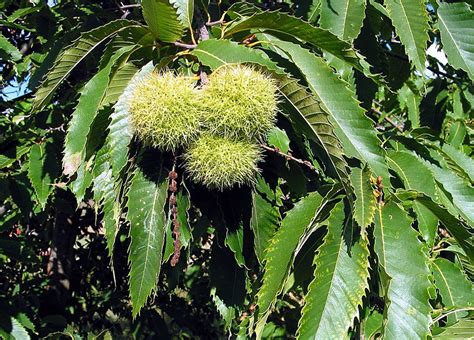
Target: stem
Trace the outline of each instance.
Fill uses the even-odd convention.
[[[310,161],[300,159],[293,156],[289,154],[284,153],[277,148],[273,148],[269,146],[262,143],[259,145],[264,149],[279,155],[283,157],[287,160],[291,160],[296,162],[307,167],[318,174],[318,172],[315,167],[314,167]]]
[[[189,44],[178,42],[174,42],[173,44],[178,47],[181,47],[187,49],[193,49],[197,47],[197,45],[195,44]]]
[[[375,108],[371,108],[371,112],[372,111],[382,117],[383,116],[384,120],[388,122],[391,125],[401,132],[404,132],[403,127],[394,122],[393,120],[386,116],[385,115],[384,117],[382,112]]]

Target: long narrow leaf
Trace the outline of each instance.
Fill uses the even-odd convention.
[[[305,297],[305,303],[299,325],[298,334],[298,339],[341,339],[346,337],[349,328],[358,314],[358,308],[362,303],[362,299],[368,286],[369,268],[369,258],[368,241],[360,239],[353,245],[347,244],[344,235],[344,215],[342,201],[332,211],[328,223],[328,231],[323,243],[314,259],[316,267],[313,280],[310,284],[308,292]]]
[[[37,91],[32,109],[33,111],[40,110],[46,106],[50,100],[54,92],[61,83],[82,60],[86,57],[97,47],[103,42],[126,27],[135,26],[140,26],[137,22],[121,19],[109,23],[84,33],[70,46],[66,48],[62,54],[56,60],[52,69],[50,70],[41,86]]]
[[[307,81],[310,88],[315,94],[329,114],[336,127],[336,134],[342,142],[345,151],[349,156],[354,157],[368,163],[376,175],[380,175],[384,178],[388,178],[388,170],[383,157],[383,152],[380,147],[380,142],[376,134],[371,122],[365,115],[363,110],[355,98],[355,94],[347,87],[345,83],[336,76],[328,65],[319,57],[307,50],[295,44],[278,40],[273,42],[277,46],[287,53],[289,57],[300,70]]]
[[[133,316],[135,317],[139,312],[156,286],[161,266],[162,251],[165,239],[166,215],[164,211],[167,195],[167,179],[163,166],[163,160],[160,159],[155,174],[158,178],[153,181],[147,178],[141,170],[137,169],[131,182],[131,186],[128,195],[128,216],[131,226],[131,240],[129,256],[130,266],[129,282]]]
[[[379,206],[376,214],[374,234],[375,238],[375,249],[379,264],[390,278],[386,295],[387,302],[386,319],[384,326],[384,337],[388,339],[406,338],[411,339],[419,339],[426,338],[429,333],[430,313],[431,309],[428,290],[430,286],[428,263],[427,257],[423,250],[417,234],[411,225],[412,221],[403,210],[394,203],[390,202],[384,206]]]

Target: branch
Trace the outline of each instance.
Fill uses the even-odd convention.
[[[173,44],[178,47],[181,47],[187,49],[193,49],[197,47],[197,45],[195,44],[189,44],[178,42],[174,42]]]
[[[121,9],[134,8],[141,7],[141,4],[131,4],[129,5],[122,5],[118,7]]]
[[[262,143],[259,145],[264,149],[279,155],[283,157],[287,160],[291,160],[296,162],[307,167],[312,171],[316,172],[318,175],[319,173],[310,161],[300,159],[293,156],[289,154],[284,153],[277,148],[275,147],[273,148],[269,146]]]
[[[382,112],[375,108],[371,108],[371,111],[375,113],[384,118],[384,120],[388,122],[391,125],[401,132],[403,132],[403,126],[401,126],[393,121],[393,120],[386,116],[386,115],[384,116]]]

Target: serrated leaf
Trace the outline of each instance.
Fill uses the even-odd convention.
[[[281,226],[271,239],[265,252],[264,262],[265,262],[262,284],[257,294],[258,315],[260,319],[268,311],[269,311],[277,296],[281,291],[285,279],[292,264],[293,254],[304,231],[313,224],[320,211],[323,199],[317,192],[313,192],[299,201],[292,209],[288,211],[281,223]]]
[[[147,178],[141,169],[137,169],[132,179],[128,195],[128,218],[130,222],[130,232],[131,240],[129,256],[130,268],[129,279],[133,318],[136,317],[152,292],[155,289],[161,266],[162,251],[165,237],[166,215],[164,211],[164,207],[166,203],[168,186],[166,178],[167,174],[163,167],[163,159],[155,161],[159,164],[153,172],[157,178],[154,180]]]
[[[129,123],[129,98],[133,95],[135,84],[148,75],[155,68],[151,62],[146,65],[136,74],[131,79],[124,77],[122,85],[127,82],[127,85],[125,89],[114,106],[114,110],[111,115],[111,121],[109,125],[109,133],[106,140],[107,146],[109,151],[112,170],[112,175],[116,178],[128,160],[128,147],[132,139],[133,133]],[[133,71],[130,69],[128,76],[132,75]]]
[[[270,34],[277,33],[288,34],[303,41],[328,52],[354,65],[358,63],[357,57],[354,51],[349,44],[341,40],[330,32],[321,28],[316,27],[300,19],[281,12],[261,12],[249,17],[245,17],[234,23],[226,29],[224,37],[228,37],[237,33],[253,29],[259,29]]]
[[[405,193],[413,196],[411,197],[402,198],[402,200],[408,199],[412,199],[420,203],[427,208],[441,221],[448,231],[456,240],[466,253],[470,260],[474,262],[474,236],[467,226],[456,217],[451,214],[447,209],[435,202],[430,198],[420,193],[414,192]],[[398,191],[396,196],[399,196]]]
[[[437,151],[442,155],[446,162],[449,168],[468,181],[474,184],[474,160],[458,149],[449,144],[445,143],[441,147],[436,147]]]
[[[305,304],[302,310],[302,315],[299,323],[298,334],[298,339],[340,339],[345,338],[349,329],[358,313],[358,308],[362,303],[362,299],[368,286],[369,268],[369,259],[368,240],[359,239],[355,244],[347,244],[347,239],[344,234],[351,231],[351,228],[345,229],[345,219],[342,201],[332,211],[328,223],[328,231],[320,248],[314,259],[313,263],[316,267],[313,280],[308,287],[308,292],[304,298]]]
[[[367,162],[376,175],[380,175],[384,178],[388,178],[388,170],[383,157],[383,153],[380,147],[380,142],[370,120],[365,115],[363,110],[355,98],[355,94],[346,85],[321,58],[293,43],[280,41],[274,41],[273,43],[287,53],[289,57],[300,70],[307,81],[309,86],[323,106],[323,109],[329,113],[336,128],[336,134],[342,142],[345,151],[348,156],[355,157],[365,162]]]
[[[89,162],[83,162],[80,166],[77,171],[75,180],[69,184],[70,189],[74,194],[76,198],[76,202],[79,204],[83,199],[85,195],[87,190],[92,183],[93,179],[92,173],[90,171],[90,166]]]
[[[57,173],[55,165],[57,161],[55,152],[52,148],[52,145],[45,143],[40,144],[35,144],[31,147],[30,152],[29,159],[28,176],[34,189],[37,198],[40,205],[44,209],[49,196],[53,189],[53,182],[56,177]]]
[[[353,216],[358,225],[364,230],[372,223],[375,215],[376,205],[376,199],[372,189],[372,186],[370,182],[371,174],[370,170],[366,167],[364,170],[357,168],[352,168],[351,173],[351,183],[354,189],[355,196]]]
[[[117,69],[113,76],[110,80],[108,85],[103,99],[101,105],[105,107],[114,103],[118,100],[120,96],[124,91],[130,81],[137,72],[138,70],[136,66],[132,63],[126,63]]]
[[[405,48],[405,51],[409,58],[420,72],[424,72],[425,68],[426,55],[425,51],[428,39],[428,30],[429,28],[425,2],[421,0],[385,0],[385,4],[390,18],[401,41]]]
[[[116,197],[115,181],[112,175],[112,171],[109,159],[108,151],[105,144],[97,153],[93,171],[93,183],[94,201],[102,206],[103,217],[102,222],[105,232],[107,243],[108,254],[111,258],[112,256],[121,213],[120,202]]]
[[[452,122],[450,127],[448,136],[446,137],[446,141],[452,145],[454,147],[455,147],[459,148],[463,142],[465,138],[467,132],[467,128],[465,122],[462,120],[457,120],[453,122]]]
[[[109,82],[109,78],[112,67],[117,60],[125,54],[132,50],[135,46],[127,46],[118,50],[110,59],[107,65],[94,76],[84,87],[75,110],[72,118],[69,124],[65,142],[63,162],[64,174],[70,176],[75,173],[84,159],[87,141],[87,137],[107,89]]]
[[[440,340],[466,339],[470,339],[474,333],[474,320],[466,318],[462,319],[454,324],[446,327],[441,328],[440,332],[433,336],[433,339]]]
[[[398,175],[402,181],[406,189],[425,193],[429,197],[436,201],[437,200],[436,185],[432,174],[423,161],[413,154],[405,151],[392,151],[387,157],[388,164]],[[433,244],[436,234],[438,222],[437,218],[431,212],[418,202],[414,202],[413,208],[417,216],[418,225],[424,239],[431,245]]]
[[[437,287],[441,296],[443,305],[446,307],[458,307],[456,306],[470,307],[474,307],[474,291],[472,283],[467,279],[458,266],[444,258],[438,258],[432,262],[432,267],[435,284]],[[457,321],[466,312],[455,312],[455,313],[448,315],[448,322]]]
[[[254,237],[254,246],[255,252],[260,263],[263,263],[265,251],[279,224],[280,216],[279,208],[275,201],[274,193],[269,186],[261,176],[257,176],[256,186],[252,192],[252,214],[250,222],[250,228],[252,229]]]
[[[234,307],[230,307],[225,304],[223,300],[219,298],[220,297],[216,295],[216,289],[212,288],[210,294],[213,302],[217,310],[221,316],[224,321],[226,331],[230,331],[232,325],[232,321],[235,319],[236,315],[236,310]]]
[[[177,16],[176,10],[168,0],[143,0],[141,4],[144,18],[147,23],[150,30],[156,38],[164,42],[174,42],[181,38],[183,34],[183,27]]]
[[[61,83],[82,60],[86,57],[97,47],[103,42],[126,27],[135,26],[141,26],[137,23],[129,20],[119,19],[108,23],[102,26],[81,34],[82,35],[61,53],[56,60],[53,67],[48,73],[45,80],[37,91],[32,109],[34,111],[43,109],[49,102],[54,92]]]
[[[9,335],[13,338],[11,339],[20,340],[31,340],[30,336],[25,328],[16,318],[12,317],[11,316],[11,320],[12,328],[9,333]]]
[[[234,254],[236,261],[239,266],[244,267],[245,265],[245,260],[243,252],[244,240],[244,232],[242,223],[238,223],[240,224],[232,229],[234,230],[227,229],[226,236],[224,243]]]
[[[319,104],[315,99],[313,95],[300,85],[297,80],[287,77],[279,77],[280,82],[279,91],[284,100],[282,104],[290,114],[290,119],[296,130],[304,133],[306,137],[320,145],[327,155],[331,165],[348,193],[352,191],[349,184],[349,176],[347,172],[347,164],[343,156],[343,150],[339,140],[336,135],[332,124],[329,120],[328,114],[322,110]]]
[[[19,145],[14,145],[12,148],[2,151],[3,154],[0,154],[0,169],[2,169],[10,166],[18,160],[24,155],[30,151],[31,145],[26,144],[23,144]]]
[[[436,181],[440,183],[445,190],[452,196],[452,202],[462,217],[466,219],[469,224],[474,228],[474,203],[474,188],[463,179],[447,169],[439,167],[433,164],[430,164],[430,169]]]
[[[317,20],[320,14],[321,6],[321,0],[313,0],[307,14],[307,19],[309,23],[313,23],[317,22]]]
[[[194,0],[170,0],[170,2],[176,10],[178,17],[178,18],[185,28],[186,27],[192,29],[193,16],[194,12]]]
[[[271,146],[278,148],[281,152],[286,153],[289,151],[289,147],[290,141],[285,131],[277,127],[274,127],[268,132],[267,137],[267,143]]]
[[[411,128],[420,128],[420,114],[421,96],[413,92],[409,86],[405,84],[398,92],[398,96],[400,104],[402,110],[406,108],[408,114],[408,118],[411,124]]]
[[[344,40],[350,40],[354,39],[359,35],[365,16],[365,8],[366,4],[365,0],[321,0],[320,23],[321,27],[330,31],[341,39]]]
[[[443,49],[446,53],[450,64],[455,68],[459,68],[467,72],[470,78],[474,81],[474,37],[472,32],[474,31],[474,13],[468,4],[464,2],[456,3],[449,3],[441,2],[437,10],[439,27],[441,35],[441,41],[443,45]]]
[[[3,34],[0,34],[0,57],[5,60],[19,61],[22,57],[22,55],[18,49],[12,44],[10,42]]]
[[[137,48],[153,45],[154,41],[153,36],[146,26],[132,26],[124,29],[118,32],[113,36],[107,44],[102,55],[101,56],[99,66],[99,70],[105,67],[114,53],[120,49],[129,46],[133,45]]]
[[[280,74],[286,73],[274,63],[266,54],[259,50],[249,48],[238,44],[229,40],[224,40],[209,39],[200,42],[196,48],[189,53],[195,56],[205,65],[214,70],[220,66],[230,63],[254,63]]]
[[[411,227],[412,221],[403,210],[391,202],[383,206],[379,205],[376,215],[374,232],[375,242],[375,251],[377,255],[379,264],[390,278],[386,295],[387,301],[383,334],[384,338],[391,339],[403,338],[416,339],[426,338],[429,333],[429,328],[431,307],[429,301],[429,291],[431,284],[429,278],[428,259],[423,250],[416,231]]]

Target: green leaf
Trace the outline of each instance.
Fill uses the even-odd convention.
[[[274,41],[274,44],[287,53],[289,57],[300,70],[307,81],[310,88],[316,95],[325,110],[329,113],[336,128],[336,134],[342,142],[344,149],[348,156],[355,157],[369,164],[374,173],[388,179],[388,170],[383,157],[383,153],[380,147],[380,142],[370,120],[365,115],[363,110],[355,98],[354,92],[348,88],[344,82],[337,77],[329,66],[319,57],[293,43],[280,41]]]
[[[409,86],[405,84],[398,92],[398,96],[401,106],[400,104],[402,110],[406,108],[408,114],[408,118],[411,124],[411,128],[420,128],[420,115],[421,95],[415,94]]]
[[[244,267],[245,265],[245,260],[243,252],[244,242],[244,232],[242,223],[238,223],[240,224],[231,230],[229,229],[226,230],[225,244],[234,254],[236,261],[239,266]]]
[[[412,221],[403,210],[391,202],[383,206],[379,205],[376,215],[374,232],[375,242],[375,251],[377,255],[379,264],[390,278],[386,296],[387,302],[385,314],[386,318],[384,325],[384,337],[388,339],[406,338],[413,339],[425,339],[429,333],[430,313],[431,309],[428,290],[430,289],[429,271],[427,263],[428,259],[424,252],[416,231],[411,227]]]
[[[304,133],[306,137],[320,145],[327,155],[331,166],[334,170],[348,193],[352,191],[349,184],[349,176],[347,172],[347,164],[343,156],[343,150],[339,140],[334,132],[334,128],[330,121],[327,113],[323,111],[313,95],[300,85],[297,80],[287,77],[279,77],[280,84],[279,91],[283,100],[281,104],[285,108],[285,112],[290,112],[290,119],[296,130]]]
[[[107,242],[108,255],[112,257],[116,236],[120,219],[120,215],[121,211],[120,206],[120,201],[116,197],[115,181],[112,175],[112,171],[109,159],[108,151],[105,144],[97,153],[93,171],[93,183],[94,201],[102,205],[103,217],[102,221]]]
[[[402,43],[405,47],[405,51],[409,58],[420,72],[424,72],[425,68],[426,55],[425,51],[428,39],[428,31],[429,27],[428,22],[428,17],[425,6],[425,2],[421,0],[385,0],[385,5],[387,9],[389,16]]]
[[[307,14],[307,21],[310,23],[316,23],[318,18],[320,14],[321,6],[321,1],[323,0],[313,0]]]
[[[138,71],[137,67],[132,63],[126,63],[117,69],[113,76],[110,80],[105,94],[101,104],[104,107],[116,103],[120,96],[125,90],[128,84],[133,77]]]
[[[365,0],[324,0],[321,2],[320,19],[320,23],[321,27],[330,31],[341,39],[344,40],[353,40],[359,35],[365,16],[365,8],[366,4]]]
[[[23,144],[19,145],[16,145],[11,148],[1,152],[4,154],[0,154],[0,169],[6,168],[10,166],[18,160],[24,155],[30,151],[31,145]]]
[[[232,321],[236,318],[236,310],[234,307],[230,307],[225,304],[224,301],[217,296],[215,287],[213,287],[210,294],[213,302],[217,310],[221,316],[225,323],[225,329],[228,333],[230,330],[232,325]]]
[[[383,325],[383,315],[378,312],[379,311],[373,310],[368,317],[364,320],[363,327],[365,339],[377,339],[376,335],[379,334],[382,329]]]
[[[465,318],[452,325],[442,328],[442,331],[436,335],[433,336],[433,339],[442,340],[465,339],[470,339],[474,333],[474,320]]]
[[[474,29],[474,13],[466,2],[454,3],[449,3],[441,2],[438,8],[438,20],[441,37],[441,41],[443,45],[443,49],[446,53],[450,64],[455,68],[459,68],[467,72],[470,78],[474,81],[474,38],[472,32]]]
[[[257,301],[259,318],[269,311],[277,296],[281,291],[285,279],[291,266],[294,252],[302,235],[307,228],[312,226],[320,211],[323,199],[317,192],[313,192],[299,201],[286,215],[282,221],[281,226],[271,239],[265,252],[264,262],[265,262],[262,284],[257,294]]]
[[[153,181],[146,177],[144,173],[139,169],[137,169],[132,179],[128,195],[128,218],[131,224],[130,231],[131,240],[129,256],[130,268],[129,280],[130,288],[130,294],[132,305],[132,313],[135,318],[140,310],[145,304],[148,298],[156,286],[161,266],[162,251],[165,237],[166,217],[164,210],[166,202],[168,186],[167,179],[167,174],[163,167],[163,159],[155,161],[158,162],[157,169],[153,171],[157,178]]]
[[[465,218],[472,227],[474,227],[474,203],[474,188],[470,186],[470,184],[449,170],[430,164],[430,168],[437,182],[439,182],[442,186],[452,197],[452,202],[463,218]]]
[[[456,307],[460,306],[467,307],[474,307],[474,292],[472,284],[465,276],[462,272],[460,268],[453,263],[443,258],[438,258],[432,262],[432,267],[435,283],[441,296],[443,305],[446,307]],[[458,321],[459,318],[463,316],[464,312],[457,312],[452,314],[448,315],[448,322]]]
[[[464,120],[457,120],[453,122],[452,123],[449,129],[449,133],[447,138],[445,140],[453,146],[459,148],[463,142],[465,138],[467,130]]]
[[[110,59],[106,67],[99,71],[83,88],[79,101],[69,125],[65,141],[64,155],[63,162],[64,174],[71,176],[75,173],[84,159],[87,137],[107,89],[109,82],[109,78],[112,67],[119,58],[132,50],[134,46],[127,46],[118,50]]]
[[[341,40],[328,31],[314,26],[296,17],[280,12],[261,12],[249,17],[245,17],[229,26],[225,31],[224,37],[228,37],[240,32],[255,29],[259,29],[270,34],[275,33],[289,34],[294,37],[332,54],[339,58],[344,60],[352,64],[358,64],[357,57],[351,45]]]
[[[183,34],[183,27],[179,19],[176,10],[168,0],[143,0],[141,4],[144,18],[147,23],[150,30],[156,38],[164,42],[174,42],[181,38]]]
[[[469,258],[474,262],[474,237],[470,230],[458,219],[454,216],[445,208],[436,203],[430,198],[420,193],[410,192],[410,195],[415,194],[411,197],[407,197],[407,199],[413,199],[420,203],[427,208],[441,221],[448,231],[456,240],[466,253]],[[400,197],[398,191],[396,196]]]
[[[87,190],[92,183],[93,179],[92,173],[90,171],[90,166],[89,162],[83,162],[78,169],[74,181],[70,183],[69,188],[75,194],[77,204],[79,204],[84,198]]]
[[[265,251],[271,239],[279,225],[280,215],[278,204],[277,205],[275,194],[270,187],[265,181],[262,176],[257,176],[256,186],[252,192],[252,214],[250,222],[250,226],[253,232],[254,238],[254,244],[255,252],[260,263],[263,262],[265,255]]]
[[[201,62],[203,64],[209,67],[213,70],[223,65],[230,63],[254,63],[280,74],[284,74],[284,71],[280,68],[263,52],[259,50],[248,48],[244,46],[228,40],[222,40],[210,39],[199,42],[198,46],[189,54],[196,56]]]
[[[193,16],[194,12],[194,0],[170,0],[170,2],[176,10],[179,19],[183,26],[192,29]]]
[[[290,141],[285,131],[277,127],[273,127],[268,133],[267,138],[267,143],[271,146],[278,148],[281,152],[286,153],[288,154]]]
[[[437,200],[436,185],[432,174],[423,161],[413,154],[405,151],[392,151],[387,157],[388,164],[398,175],[402,181],[406,189],[422,192],[436,201]],[[413,208],[417,216],[418,224],[421,233],[428,244],[433,245],[436,234],[438,222],[436,216],[432,213],[419,202],[414,202]]]
[[[372,189],[372,186],[370,181],[371,173],[367,167],[363,170],[357,168],[352,168],[351,175],[351,183],[354,189],[355,196],[353,216],[358,225],[364,230],[372,223],[375,215],[376,205],[376,199]]]
[[[13,339],[18,340],[31,340],[30,336],[25,328],[16,318],[12,317],[11,316],[11,320],[12,328],[9,334]]]
[[[22,56],[22,55],[18,49],[12,44],[10,42],[3,34],[0,34],[0,57],[5,60],[17,61],[21,60]]]
[[[360,239],[354,244],[347,244],[347,239],[344,235],[351,237],[352,228],[345,226],[343,205],[341,201],[332,211],[328,223],[328,231],[313,263],[316,267],[313,280],[310,284],[306,295],[298,330],[298,339],[342,339],[346,337],[348,329],[352,326],[354,318],[358,316],[358,309],[362,304],[362,300],[368,287],[369,267],[369,258],[368,241]]]
[[[460,176],[474,184],[474,160],[458,149],[449,144],[445,143],[441,147],[436,147],[436,149],[443,157],[447,164],[450,169],[454,171]]]
[[[114,110],[111,115],[111,121],[109,125],[109,133],[106,140],[107,146],[109,151],[112,170],[112,175],[116,178],[128,160],[128,147],[131,141],[133,134],[132,130],[130,126],[128,117],[129,113],[129,99],[133,94],[135,86],[138,82],[152,72],[154,68],[152,61],[146,65],[136,74],[130,80],[129,76],[133,75],[133,70],[130,69],[129,71],[123,79],[121,86],[126,83],[127,85],[125,89],[114,106]]]
[[[133,26],[141,26],[137,23],[129,20],[119,19],[108,23],[102,26],[81,34],[82,35],[61,53],[56,60],[53,67],[47,75],[43,83],[37,91],[32,109],[33,111],[42,109],[47,105],[56,89],[67,77],[75,67],[97,47],[103,42],[115,34],[128,27]]]
[[[39,203],[44,210],[49,196],[53,189],[53,182],[57,174],[57,170],[55,166],[57,162],[56,156],[52,144],[48,143],[44,143],[40,144],[34,144],[30,150],[29,160],[28,175],[37,197]]]

